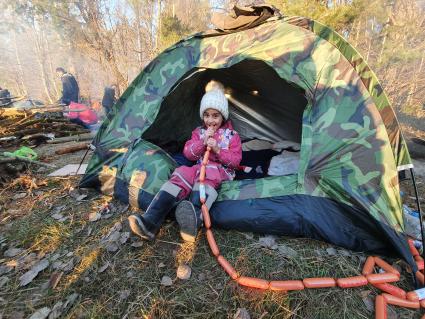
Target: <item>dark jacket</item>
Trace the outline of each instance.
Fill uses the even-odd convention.
[[[105,87],[104,93],[102,101],[102,106],[103,106],[105,110],[105,114],[107,114],[111,112],[112,108],[116,101],[115,96],[115,89],[112,87]]]
[[[78,103],[79,101],[79,89],[78,84],[75,78],[72,74],[68,73],[66,73],[61,76],[62,88],[62,95],[61,100],[60,98],[61,103],[68,105],[71,103],[69,102],[74,102]]]
[[[10,96],[10,92],[6,89],[1,89],[0,92],[0,105],[5,105],[10,103],[11,101]]]

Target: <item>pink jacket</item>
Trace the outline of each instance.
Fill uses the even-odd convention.
[[[216,131],[213,137],[217,142],[220,149],[219,155],[211,151],[210,153],[208,166],[213,165],[223,169],[228,174],[230,179],[233,179],[234,175],[234,170],[239,167],[240,162],[242,158],[242,150],[240,137],[236,131],[234,131],[230,120],[228,120]],[[206,129],[205,127],[197,127],[192,133],[191,139],[186,142],[183,152],[186,158],[192,161],[197,161],[200,163],[207,147],[204,144],[204,137]]]

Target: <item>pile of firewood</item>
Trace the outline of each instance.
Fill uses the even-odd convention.
[[[0,147],[2,148],[26,145],[26,146],[37,145],[54,141],[60,142],[60,138],[67,137],[68,140],[81,140],[83,134],[91,136],[89,130],[77,124],[71,123],[68,119],[63,117],[61,112],[45,112],[23,111],[13,111],[9,109],[7,112],[0,113]]]
[[[57,166],[38,160],[19,156],[15,156],[12,152],[24,146],[32,148],[44,143],[51,144],[59,144],[71,141],[79,142],[56,149],[55,153],[59,155],[70,153],[80,150],[87,149],[94,136],[94,134],[82,126],[72,123],[62,115],[61,108],[46,108],[42,110],[19,110],[11,108],[4,109],[0,109],[0,186],[5,184],[16,178],[29,167],[38,168],[43,167],[53,169]]]

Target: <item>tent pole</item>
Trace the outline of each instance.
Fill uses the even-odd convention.
[[[415,176],[413,168],[410,168],[410,171],[414,188],[416,200],[417,208],[418,213],[419,211],[419,216],[421,233],[422,245],[422,257],[425,261],[425,250],[424,243],[425,245],[424,239],[423,220],[418,193],[417,187],[416,185]],[[424,276],[425,274],[425,266],[423,270]]]
[[[74,175],[75,177],[78,173],[78,172],[82,165],[87,155],[90,150],[93,150],[93,146],[94,147],[91,143],[87,148],[87,149],[81,160],[77,169]],[[81,188],[80,187],[78,183],[77,189]]]

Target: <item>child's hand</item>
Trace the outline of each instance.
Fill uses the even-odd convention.
[[[207,143],[206,145],[210,147],[213,151],[213,152],[218,153],[220,149],[217,144],[217,141],[213,138],[209,137],[211,138],[208,138]]]
[[[208,139],[212,137],[214,134],[215,133],[213,128],[211,127],[209,127],[205,132],[204,144],[207,145],[207,143]]]

